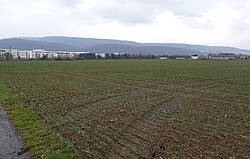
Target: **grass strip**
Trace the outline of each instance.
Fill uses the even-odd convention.
[[[31,158],[55,159],[70,159],[80,158],[79,154],[75,150],[73,144],[69,141],[61,137],[60,134],[55,132],[50,126],[45,124],[39,117],[36,111],[34,106],[28,105],[23,101],[22,97],[14,95],[11,91],[5,84],[0,81],[0,102],[3,106],[8,115],[8,118],[11,122],[17,131],[20,135],[23,142],[25,151],[28,151]]]

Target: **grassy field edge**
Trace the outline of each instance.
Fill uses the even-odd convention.
[[[58,133],[54,132],[52,128],[45,124],[39,117],[35,110],[35,107],[26,104],[21,97],[11,93],[11,89],[8,88],[4,83],[0,81],[0,102],[3,106],[6,112],[7,112],[8,118],[11,122],[17,131],[20,135],[25,147],[24,151],[28,151],[31,158],[42,158],[46,159],[57,158],[63,159],[74,158],[79,158],[79,156],[75,150],[73,144],[67,140],[61,137]]]

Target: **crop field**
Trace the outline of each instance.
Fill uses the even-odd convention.
[[[206,158],[245,159],[250,158],[250,61],[217,61],[165,60],[95,60],[91,61],[62,61],[0,62],[0,82],[7,86],[11,93],[21,98],[26,107],[32,107],[43,124],[52,129],[47,133],[57,133],[63,139],[69,141],[79,158],[154,158]],[[36,151],[36,146],[28,146],[34,158],[46,158],[46,151],[42,149]],[[53,137],[45,139],[47,134],[42,134],[38,140],[42,144],[48,144],[53,143]],[[9,110],[18,109],[18,102],[8,108]],[[27,130],[22,130],[24,134],[34,133]],[[56,151],[59,147],[52,147]]]

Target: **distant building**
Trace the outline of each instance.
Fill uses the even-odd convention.
[[[239,55],[239,59],[242,60],[249,60],[250,58],[250,54],[249,56],[247,55]]]
[[[237,57],[238,56],[232,53],[222,53],[220,54],[216,55],[218,54],[209,54],[208,57],[209,59],[216,60],[235,60]]]
[[[191,59],[196,60],[198,59],[198,55],[196,54],[194,55],[193,56],[192,54]]]
[[[105,58],[106,57],[106,53],[95,53],[95,56],[98,57]]]
[[[181,57],[176,57],[177,60],[185,60],[187,58]]]
[[[4,58],[4,54],[7,52],[5,50],[1,49],[0,52],[0,59],[3,59]]]
[[[206,56],[202,55],[197,58],[200,60],[207,60],[208,58],[208,56]]]
[[[161,57],[158,59],[163,60],[167,60],[169,58],[167,57]]]
[[[122,53],[116,52],[118,53],[112,53],[115,55],[124,55],[126,53]]]
[[[34,49],[32,53],[31,59],[32,58],[39,59],[44,57],[42,56],[46,56],[45,51],[46,50],[40,49]]]
[[[17,56],[13,58],[18,59],[30,59],[32,55],[32,51],[24,50],[18,50],[17,52]]]

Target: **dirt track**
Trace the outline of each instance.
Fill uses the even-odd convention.
[[[6,113],[1,105],[0,106],[0,159],[26,159],[28,158],[27,154],[23,153],[25,152],[23,148],[22,144],[19,140],[13,128],[7,118],[7,117]]]

